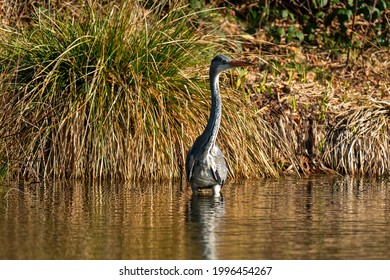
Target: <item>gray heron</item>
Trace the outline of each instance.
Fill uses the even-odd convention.
[[[212,60],[209,71],[211,95],[211,109],[208,121],[204,131],[196,140],[188,152],[186,160],[186,170],[187,178],[191,185],[193,194],[197,194],[200,189],[212,189],[214,196],[220,196],[220,191],[227,177],[227,166],[223,155],[216,143],[217,134],[219,130],[222,113],[222,104],[219,87],[219,76],[221,72],[226,71],[233,68],[252,65],[251,63],[236,60],[232,60],[228,57],[224,55],[218,55]]]

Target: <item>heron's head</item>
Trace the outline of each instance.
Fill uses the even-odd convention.
[[[242,66],[249,66],[253,64],[247,62],[235,60],[233,60],[228,57],[224,55],[218,55],[212,60],[210,68],[210,73],[213,73],[218,74],[224,71],[234,68]]]

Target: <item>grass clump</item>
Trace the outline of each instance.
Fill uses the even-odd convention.
[[[325,151],[323,157],[324,163],[331,167],[332,169],[344,174],[357,174],[368,175],[372,174],[381,175],[387,175],[390,169],[389,156],[390,158],[390,140],[389,136],[390,102],[384,101],[372,101],[371,104],[348,112],[344,115],[339,117],[338,121],[334,127],[329,132],[326,138],[325,147]]]
[[[0,154],[13,163],[14,171],[22,176],[46,177],[50,175],[57,177],[116,177],[120,178],[154,176],[173,172],[173,151],[182,131],[181,123],[183,99],[196,90],[195,84],[180,72],[181,68],[193,67],[200,47],[195,43],[195,36],[187,26],[186,18],[178,6],[162,17],[158,17],[163,7],[157,5],[148,10],[138,3],[125,2],[121,7],[112,6],[106,16],[91,7],[87,8],[77,20],[48,15],[38,9],[32,25],[10,35],[7,43],[2,45],[1,59],[2,69],[5,74],[2,83],[2,100],[4,113],[0,120],[1,139]],[[157,150],[166,147],[164,151]]]
[[[0,161],[10,177],[32,179],[51,178],[106,178],[132,180],[168,178],[182,174],[187,149],[206,124],[210,103],[210,95],[206,75],[194,74],[207,66],[197,63],[206,56],[207,65],[214,54],[201,53],[205,48],[191,27],[188,13],[179,5],[170,7],[169,11],[164,10],[164,2],[147,8],[138,2],[125,1],[120,7],[114,5],[107,7],[108,14],[94,7],[86,7],[77,18],[58,16],[37,10],[31,24],[19,31],[15,30],[8,31],[5,40],[0,46],[1,89],[0,142]],[[272,136],[247,103],[243,95],[229,96],[224,108],[225,118],[222,123],[220,145],[224,147],[231,173],[241,177],[277,175],[266,150],[272,147]]]

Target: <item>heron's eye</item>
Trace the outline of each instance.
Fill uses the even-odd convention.
[[[221,62],[222,64],[226,64],[227,62],[227,61],[222,59]]]

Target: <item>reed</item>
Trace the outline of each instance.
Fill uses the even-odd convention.
[[[160,179],[178,177],[183,173],[185,156],[190,145],[203,129],[209,112],[210,100],[207,77],[207,68],[216,51],[198,37],[191,26],[191,16],[179,5],[171,6],[168,12],[164,10],[164,2],[147,8],[136,1],[126,1],[119,7],[113,5],[105,15],[92,7],[85,8],[77,19],[50,14],[37,10],[31,25],[19,31],[9,30],[4,41],[0,46],[0,89],[1,95],[0,102],[2,113],[0,117],[0,162],[8,177],[35,180],[46,178],[70,178],[135,180],[140,179]],[[272,163],[272,151],[275,137],[243,95],[236,91],[224,97],[224,115],[219,142],[226,155],[231,176],[277,176],[277,169]]]

